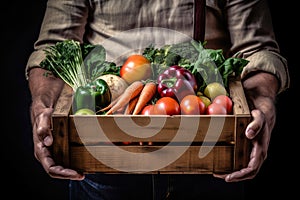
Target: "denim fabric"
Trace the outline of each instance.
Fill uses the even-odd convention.
[[[146,174],[87,174],[84,181],[71,181],[69,187],[70,200],[177,200],[212,199],[236,199],[240,200],[244,199],[244,187],[243,183],[227,183],[223,180],[214,178],[212,175],[164,175],[154,174],[156,175]]]

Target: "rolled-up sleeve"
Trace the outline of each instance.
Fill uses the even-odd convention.
[[[268,72],[275,75],[278,78],[280,85],[278,93],[280,93],[288,88],[289,88],[290,82],[288,69],[287,60],[277,53],[270,51],[264,50],[266,51],[260,51],[255,53],[248,57],[246,59],[250,61],[246,66],[243,71],[241,75],[242,79],[244,77],[251,72],[256,71],[263,71]]]
[[[88,6],[86,5],[88,1],[84,0],[79,0],[75,1],[69,0],[49,0],[47,3],[47,7],[40,30],[39,36],[34,45],[34,50],[29,57],[25,70],[25,75],[28,80],[28,72],[33,68],[40,67],[40,63],[45,57],[44,48],[50,45],[53,45],[57,42],[62,41],[66,39],[73,39],[78,41],[83,42],[83,37],[85,33],[85,27],[88,15]]]
[[[282,92],[289,87],[290,81],[287,60],[281,55],[277,41],[275,39],[275,35],[273,31],[271,15],[266,0],[254,0],[250,1],[238,0],[232,0],[227,4],[226,9],[227,21],[232,45],[228,54],[232,56],[238,52],[240,57],[242,57],[250,61],[243,70],[242,74],[242,78],[251,72],[256,71],[265,71],[274,74],[280,82],[280,87],[278,93]]]

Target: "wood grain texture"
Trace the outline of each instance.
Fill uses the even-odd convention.
[[[88,173],[100,172],[107,173],[128,173],[128,172],[116,169],[131,168],[134,170],[129,173],[189,173],[201,174],[214,173],[226,173],[243,168],[248,164],[251,148],[249,142],[246,138],[244,132],[251,118],[248,106],[240,80],[236,79],[231,79],[229,87],[229,92],[234,104],[232,115],[224,115],[210,116],[212,115],[158,116],[120,115],[106,115],[78,116],[72,115],[71,109],[73,92],[67,85],[63,90],[55,108],[52,118],[54,142],[53,149],[54,156],[57,163]],[[170,143],[178,149],[184,150],[180,157],[168,165],[158,169],[150,171],[146,170],[154,159],[168,159],[168,153],[148,159],[143,158],[139,156],[123,160],[118,153],[113,153],[116,148],[139,155],[160,150]],[[98,156],[104,158],[118,167],[114,168],[106,165],[99,161]],[[200,157],[200,151],[208,153]],[[144,144],[152,143],[153,145],[145,145],[141,146],[140,141]],[[122,144],[125,142],[132,142],[127,145]],[[181,137],[177,136],[181,133]]]
[[[160,169],[148,171],[148,166],[151,165],[154,159],[140,159],[139,161],[131,162],[129,160],[125,160],[110,153],[114,150],[114,147],[106,146],[93,146],[86,148],[82,146],[72,146],[70,155],[72,162],[71,167],[75,169],[89,173],[99,172],[110,173],[173,173],[183,174],[185,173],[189,174],[193,173],[198,174],[224,173],[232,171],[234,167],[233,164],[233,146],[217,146],[205,157],[201,159],[197,156],[200,148],[200,146],[190,146],[181,157],[169,165]],[[101,155],[105,155],[108,156],[102,159],[108,159],[114,165],[130,169],[138,169],[129,172],[117,170],[102,163],[91,154],[96,155],[101,152]],[[134,151],[140,153],[145,153],[161,147],[153,146],[144,147],[142,146],[124,146],[123,148],[129,151]],[[165,159],[164,155],[160,154],[160,159]],[[179,146],[175,148],[185,148]],[[138,167],[135,163],[139,163]]]
[[[68,167],[70,163],[69,156],[69,146],[70,148],[69,139],[69,117],[68,117],[71,110],[73,93],[72,88],[65,84],[65,85],[57,102],[54,111],[52,115],[52,130],[53,138],[54,142],[52,148],[52,152],[54,156],[54,158],[57,164],[64,165],[62,166]]]

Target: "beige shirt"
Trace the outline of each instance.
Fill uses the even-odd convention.
[[[39,67],[39,63],[44,59],[44,53],[43,49],[47,46],[66,39],[72,39],[93,44],[106,44],[108,49],[115,52],[111,54],[112,59],[118,53],[123,54],[131,50],[143,47],[151,41],[158,44],[174,42],[194,37],[194,0],[138,0],[134,1],[126,0],[48,0],[47,7],[39,36],[34,45],[34,51],[30,56],[26,68],[26,77],[30,69],[34,67]],[[225,57],[235,56],[238,52],[239,57],[243,57],[250,61],[243,70],[242,77],[252,71],[262,70],[276,75],[281,83],[279,92],[288,89],[290,82],[287,63],[286,59],[281,56],[273,31],[271,17],[265,0],[253,0],[249,1],[239,0],[206,0],[206,15],[205,34],[206,48],[223,49]]]

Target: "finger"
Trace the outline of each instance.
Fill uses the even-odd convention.
[[[252,114],[253,119],[248,125],[245,132],[246,136],[248,139],[252,139],[259,133],[263,126],[265,122],[265,118],[263,113],[259,110],[256,109],[251,111],[251,116]]]
[[[229,174],[214,174],[214,177],[225,179],[226,182],[234,182],[241,181],[254,178],[258,172],[264,160],[263,156],[261,156],[262,154],[261,148],[259,146],[258,142],[254,142],[250,157],[250,160],[247,167]]]
[[[213,176],[217,178],[225,179],[228,174],[215,174],[214,172]]]
[[[46,158],[45,156],[41,162],[43,167],[48,174],[53,178],[65,179],[78,180],[83,180],[84,178],[84,174],[79,173],[76,171],[71,169],[65,168],[59,165],[55,165],[54,160],[50,157],[47,156]]]
[[[213,174],[214,177],[223,179],[227,182],[236,182],[245,180],[254,178],[256,174],[254,170],[250,167],[247,167],[229,174]]]
[[[225,181],[228,182],[236,182],[243,181],[248,179],[252,179],[254,178],[256,174],[254,170],[253,172],[253,169],[249,168],[244,168],[240,170],[227,175],[225,178]]]
[[[49,169],[49,175],[54,178],[66,179],[75,180],[83,180],[85,178],[84,174],[78,173],[77,171],[70,169],[64,168],[61,166],[51,166]]]
[[[50,152],[46,146],[42,146],[42,144],[40,143],[37,148],[36,154],[38,159],[42,165],[44,169],[50,176],[54,178],[65,179],[80,180],[84,179],[84,175],[74,170],[65,168],[59,165],[56,165],[55,162],[52,157]]]

